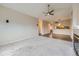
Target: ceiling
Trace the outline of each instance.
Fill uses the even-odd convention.
[[[47,11],[47,7],[48,3],[2,3],[4,4],[0,4],[4,6],[15,10],[28,15],[38,18],[47,19],[57,19],[55,18],[60,19],[60,18],[64,19],[68,17],[71,17],[72,5],[73,4],[65,3],[56,3],[58,4],[54,3],[50,3],[51,7],[49,8],[56,10],[54,12],[54,16],[46,16],[42,13],[45,11]]]

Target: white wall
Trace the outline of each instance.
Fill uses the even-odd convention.
[[[73,6],[73,27],[77,26],[77,21],[78,17],[77,10],[78,8],[76,7],[78,7],[75,3]]]
[[[30,16],[26,15],[23,14],[8,8],[6,8],[2,6],[0,6],[0,45],[1,45],[14,42],[21,40],[27,39],[37,35],[38,34],[37,29],[36,22],[37,24],[37,19]],[[6,19],[9,19],[10,23],[6,23]]]
[[[73,29],[79,29],[79,4],[74,4],[73,7]]]
[[[73,14],[72,21],[73,19],[72,24],[73,25],[72,27],[73,31],[72,36],[73,39],[73,33],[77,34],[78,36],[79,34],[79,4],[73,4]]]

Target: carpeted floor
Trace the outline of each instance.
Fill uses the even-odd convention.
[[[49,38],[40,36],[36,36],[38,37],[35,37],[27,39],[13,43],[8,44],[6,45],[0,46],[0,56],[74,56],[75,54],[73,49],[72,42],[65,41],[56,39]]]

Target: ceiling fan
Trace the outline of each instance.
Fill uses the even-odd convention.
[[[48,7],[47,5],[48,8],[48,11],[46,12],[42,12],[46,15],[44,16],[50,15],[54,15],[54,12],[53,14],[54,10],[50,10],[50,5],[48,3]]]

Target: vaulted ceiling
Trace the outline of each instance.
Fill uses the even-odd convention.
[[[72,4],[67,3],[63,4],[65,3],[56,3],[58,4],[54,3],[50,3],[51,7],[51,9],[54,9],[54,16],[46,16],[42,13],[45,11],[47,11],[47,7],[48,3],[7,3],[9,4],[5,3],[7,4],[0,4],[4,6],[15,10],[28,15],[38,18],[47,19],[63,19],[63,20],[67,18],[71,17],[72,8]]]

